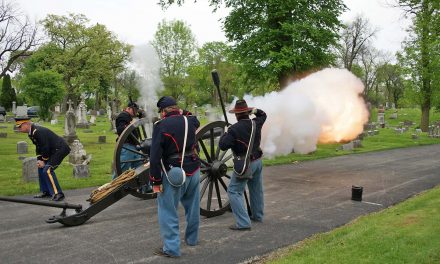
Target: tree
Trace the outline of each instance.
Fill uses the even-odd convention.
[[[178,20],[168,21],[164,20],[159,23],[152,44],[156,51],[162,64],[161,71],[161,78],[165,87],[165,93],[172,96],[177,99],[183,99],[182,89],[184,80],[188,73],[189,66],[193,64],[196,59],[195,51],[197,50],[197,46],[195,38],[190,29],[183,21]]]
[[[334,62],[334,57],[329,48],[336,44],[341,23],[338,18],[345,8],[342,0],[331,0],[327,1],[313,0],[293,0],[289,1],[269,0],[253,0],[245,1],[223,0],[209,0],[214,10],[224,3],[231,11],[224,21],[224,29],[227,39],[234,44],[233,48],[234,56],[242,65],[248,78],[256,80],[272,80],[277,81],[280,87],[284,87],[293,75],[325,66]],[[159,0],[160,4],[165,8],[174,3],[182,4],[185,0]]]
[[[68,98],[77,100],[81,93],[92,95],[96,98],[98,103],[101,98],[106,98],[112,83],[116,78],[117,74],[124,70],[124,65],[129,56],[130,46],[117,40],[113,33],[107,30],[105,26],[98,24],[92,26],[88,26],[89,20],[83,15],[68,14],[69,16],[48,15],[42,22],[47,34],[50,39],[50,49],[45,49],[45,53],[49,52],[52,59],[50,62],[44,59],[40,64],[47,69],[52,69],[63,75],[63,81],[68,95],[64,98],[64,105]]]
[[[16,94],[14,89],[11,84],[11,79],[8,73],[3,78],[1,95],[0,96],[0,105],[4,106],[7,110],[11,110],[13,101],[16,101]]]
[[[357,16],[352,23],[346,24],[343,29],[341,35],[340,43],[337,49],[340,59],[344,67],[345,68],[351,71],[353,64],[361,59],[362,55],[368,54],[369,50],[371,46],[371,40],[375,35],[378,29],[372,29],[369,22],[367,18],[361,16]]]
[[[386,64],[380,65],[377,69],[377,78],[379,83],[384,86],[385,92],[386,97],[388,102],[393,102],[396,108],[400,107],[399,106],[399,101],[402,97],[404,93],[404,88],[402,78],[401,70],[399,66],[388,63],[384,63]]]
[[[406,15],[412,18],[413,24],[410,30],[410,38],[404,44],[404,53],[400,57],[400,61],[406,69],[407,79],[412,83],[410,87],[414,88],[417,96],[417,100],[421,108],[422,113],[420,125],[422,131],[427,131],[429,124],[429,113],[431,108],[434,95],[439,92],[440,88],[439,77],[440,73],[438,69],[440,58],[440,45],[439,41],[440,27],[440,2],[437,0],[398,0],[398,5],[404,10]]]
[[[62,79],[62,75],[54,71],[50,70],[41,70],[32,72],[27,75],[21,80],[22,84],[21,84],[24,89],[25,94],[32,104],[38,105],[40,106],[40,110],[39,114],[42,119],[47,120],[50,116],[50,109],[56,105],[64,96],[64,89]]]
[[[31,50],[40,43],[37,37],[37,27],[30,22],[28,18],[23,16],[20,10],[11,3],[9,3],[3,0],[0,4],[0,78],[3,78],[8,72],[12,72],[14,69],[14,63],[20,59],[29,56]]]

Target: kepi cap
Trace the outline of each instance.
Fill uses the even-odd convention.
[[[173,97],[169,96],[163,96],[157,101],[158,112],[161,112],[161,110],[167,107],[177,105],[176,101]]]
[[[15,125],[16,127],[20,127],[23,123],[30,122],[31,120],[31,118],[27,117],[17,117],[13,118],[15,119]]]

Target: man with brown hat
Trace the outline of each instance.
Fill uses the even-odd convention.
[[[62,161],[70,152],[70,148],[63,138],[60,137],[47,128],[33,124],[29,117],[18,117],[14,119],[19,132],[26,133],[32,141],[36,147],[37,161],[38,172],[39,174],[40,194],[34,196],[34,198],[39,198],[52,197],[52,201],[62,201],[65,197],[59,184],[54,170],[57,168]]]
[[[234,230],[243,231],[247,231],[251,229],[251,221],[262,222],[264,214],[264,203],[262,165],[262,151],[260,147],[261,137],[261,130],[266,119],[266,113],[262,110],[255,108],[248,107],[246,100],[237,100],[234,108],[229,111],[229,113],[234,113],[238,122],[230,126],[225,134],[220,138],[219,145],[221,150],[231,149],[235,157],[244,157],[250,159],[248,169],[250,170],[248,178],[240,178],[238,172],[234,170],[227,191],[230,203],[236,223],[228,228]],[[248,186],[250,198],[251,215],[248,214],[244,202],[244,192],[246,184]],[[250,119],[250,114],[254,114],[256,118]]]

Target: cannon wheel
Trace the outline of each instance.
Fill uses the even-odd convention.
[[[222,151],[218,146],[218,141],[224,133],[226,125],[226,122],[222,121],[214,121],[216,122],[209,123],[198,129],[196,136],[200,149],[201,170],[200,187],[200,214],[207,217],[212,217],[221,215],[230,210],[230,206],[227,194],[227,187],[232,176],[231,171],[228,167],[227,162],[232,159],[232,153],[227,151]]]
[[[114,155],[114,165],[117,175],[121,175],[123,171],[122,170],[121,165],[127,162],[142,162],[142,164],[149,162],[149,157],[148,153],[144,153],[140,150],[134,150],[124,147],[124,143],[126,143],[128,139],[134,140],[138,145],[147,138],[147,135],[145,127],[149,119],[145,118],[136,121],[127,126],[118,139],[117,144],[115,148]],[[121,151],[124,149],[140,155],[141,157],[138,159],[126,161],[121,160],[120,157]],[[155,195],[142,193],[137,190],[129,193],[133,195],[133,196],[144,199],[151,199],[156,197]],[[147,180],[149,176],[149,170],[143,174],[139,176],[139,187],[143,185]]]

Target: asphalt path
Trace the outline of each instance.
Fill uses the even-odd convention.
[[[161,245],[157,216],[156,200],[141,200],[132,196],[128,196],[98,214],[81,226],[65,227],[60,224],[48,224],[44,222],[50,216],[59,214],[61,209],[0,201],[0,263],[76,263],[222,263],[241,263],[279,248],[296,243],[314,234],[328,231],[345,224],[360,216],[389,207],[425,190],[432,188],[440,183],[440,145],[426,146],[370,153],[349,155],[313,161],[264,168],[265,200],[265,223],[254,223],[251,231],[234,231],[227,229],[234,221],[230,211],[219,217],[201,219],[200,234],[200,245],[191,248],[182,243],[182,257],[175,259],[154,256],[153,251]],[[66,191],[69,203],[81,203],[87,206],[86,200],[91,192],[91,188],[85,189]],[[363,187],[363,202],[351,201],[352,185],[359,185]],[[183,223],[183,208],[180,208],[181,223]]]

